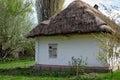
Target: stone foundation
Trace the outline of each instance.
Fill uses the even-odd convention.
[[[48,65],[40,64],[36,64],[30,67],[33,69],[43,71],[68,71],[73,70],[73,67],[72,66],[58,65]],[[89,66],[85,67],[85,72],[89,73],[90,72],[95,72],[104,73],[110,71],[110,68],[108,67],[87,67]]]

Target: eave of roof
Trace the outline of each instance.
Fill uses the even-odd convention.
[[[100,11],[95,9],[86,3],[81,1],[77,1],[79,0],[72,2],[68,7],[56,15],[53,16],[53,17],[46,21],[41,22],[39,25],[29,32],[26,36],[27,38],[31,38],[39,36],[47,36],[69,34],[77,34],[75,33],[80,34],[87,33],[106,32],[104,31],[112,32],[110,31],[115,32],[117,30],[117,26],[114,21],[112,21],[107,17],[100,12]]]

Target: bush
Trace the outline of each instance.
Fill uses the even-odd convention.
[[[76,72],[76,76],[80,75],[78,74],[83,74],[84,72],[85,67],[87,64],[87,57],[85,61],[83,60],[82,55],[80,58],[76,58],[72,57],[72,61],[68,63],[73,67],[71,67],[71,71],[74,72]]]

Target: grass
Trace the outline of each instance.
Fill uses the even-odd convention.
[[[117,70],[119,71],[115,71],[113,74],[113,77],[111,77],[111,73],[107,73],[95,79],[97,80],[101,80],[99,79],[106,80],[120,80],[120,70]]]
[[[71,79],[69,80],[120,80],[120,71],[115,71],[113,75],[113,76],[112,78],[110,73],[105,73],[103,74],[101,73],[102,74],[98,73],[100,74],[96,73],[92,73],[81,75],[77,77],[71,77]]]
[[[106,73],[102,74],[94,73],[85,74],[77,77],[74,77],[73,74],[72,74],[69,72],[54,72],[56,71],[52,72],[42,71],[34,70],[30,69],[29,66],[34,64],[34,61],[29,59],[25,59],[27,60],[18,60],[6,62],[5,63],[1,62],[0,63],[0,80],[120,80],[120,72],[119,70],[114,72],[112,79],[110,75],[110,73]]]
[[[34,60],[27,59],[25,60],[19,60],[4,62],[0,62],[0,80],[65,80],[69,79],[66,77],[62,77],[65,76],[65,75],[61,73],[60,77],[57,73],[56,75],[56,72],[49,72],[44,71],[43,73],[43,71],[33,70],[29,68],[29,66],[34,64]],[[52,73],[52,75],[50,74]]]
[[[31,77],[19,76],[0,76],[0,80],[67,80],[67,78],[56,78],[52,77],[54,78],[50,77],[49,79],[49,77],[43,78],[45,77]]]
[[[30,59],[25,59],[27,60],[17,60],[5,62],[0,62],[0,69],[9,69],[10,67],[10,69],[18,67],[22,68],[27,67],[34,64],[34,61]]]

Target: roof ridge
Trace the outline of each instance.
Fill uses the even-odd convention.
[[[43,35],[45,36],[65,34],[77,33],[77,34],[99,32],[103,32],[107,31],[108,33],[108,29],[110,31],[114,31],[115,27],[117,26],[116,24],[112,24],[113,22],[98,10],[97,10],[88,4],[80,0],[76,0],[78,1],[73,1],[68,7],[55,15],[50,18],[47,23],[43,22],[39,25],[30,32],[27,36],[30,37],[42,36]],[[44,25],[42,25],[42,23],[46,24]]]

